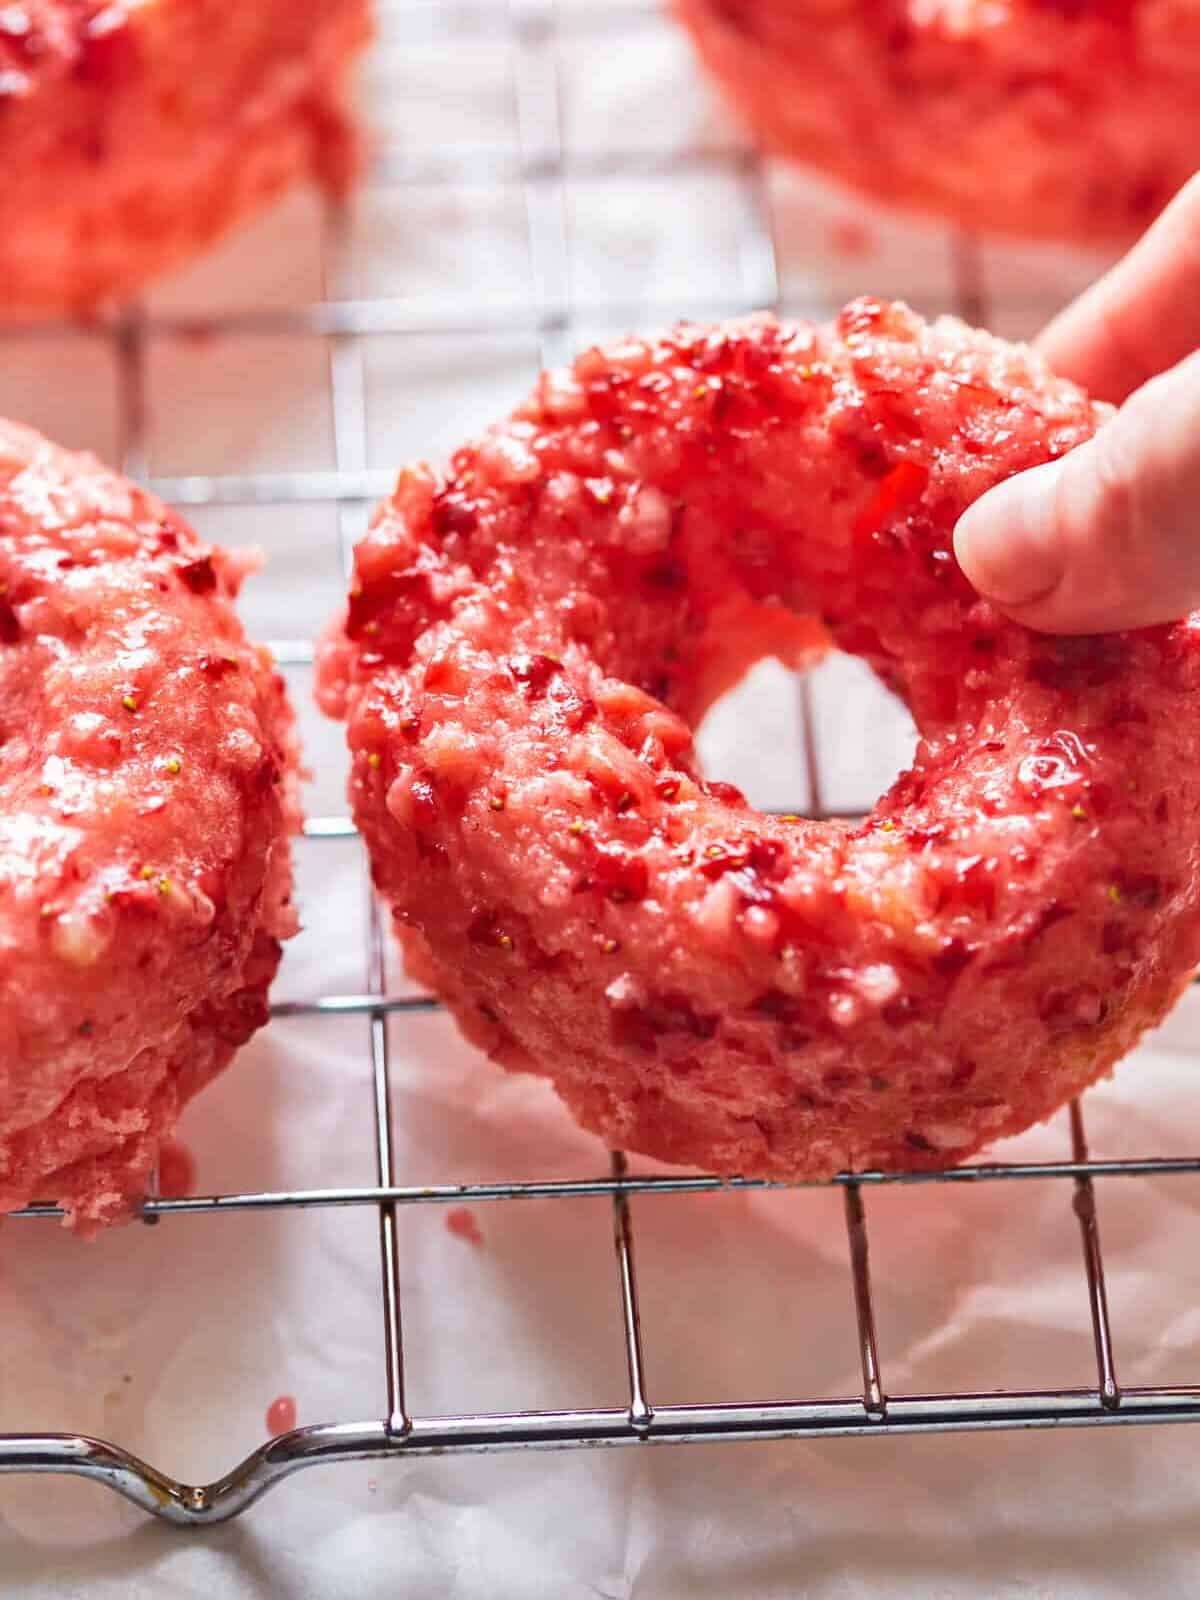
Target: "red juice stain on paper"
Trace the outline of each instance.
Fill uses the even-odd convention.
[[[839,219],[830,226],[830,241],[835,252],[844,258],[859,259],[871,255],[875,249],[875,238],[869,225],[848,217]]]
[[[472,1211],[466,1207],[453,1207],[448,1210],[445,1217],[445,1225],[450,1233],[476,1246],[483,1246],[484,1237]]]
[[[288,1432],[296,1427],[297,1411],[296,1401],[293,1395],[279,1395],[268,1406],[265,1419],[268,1433],[273,1436]]]
[[[158,1158],[159,1192],[164,1198],[180,1198],[188,1196],[194,1192],[196,1175],[195,1161],[188,1147],[178,1140],[168,1139],[162,1145]]]

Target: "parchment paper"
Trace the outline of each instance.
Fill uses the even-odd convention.
[[[1200,1432],[1178,1428],[626,1450],[350,1465],[302,1473],[229,1528],[184,1533],[159,1526],[97,1487],[58,1479],[0,1479],[0,1586],[15,1597],[182,1597],[673,1597],[1121,1595],[1194,1592],[1200,1504]],[[220,1474],[263,1439],[270,1402],[293,1395],[300,1423],[378,1417],[384,1405],[375,1215],[362,1209],[171,1219],[79,1244],[52,1224],[25,1220],[0,1226],[0,1430],[66,1429],[104,1436],[195,1482]],[[527,218],[516,170],[516,80],[502,4],[388,7],[363,91],[386,160],[428,181],[369,185],[356,203],[346,293],[400,297],[415,317],[464,306],[512,320],[497,336],[371,337],[362,341],[371,467],[442,452],[520,397],[536,369]],[[746,195],[733,170],[661,175],[663,152],[737,147],[673,29],[637,6],[561,5],[559,51],[567,160],[604,146],[646,152],[644,178],[571,177],[565,199],[580,339],[621,325],[632,304],[646,326],[755,292]],[[606,1201],[477,1205],[478,1244],[448,1231],[442,1208],[415,1207],[400,1218],[409,1403],[418,1412],[623,1404],[622,1345]],[[812,1192],[638,1199],[635,1206],[650,1396],[656,1403],[857,1393],[851,1289],[838,1195]],[[884,1387],[898,1393],[1093,1383],[1094,1367],[1078,1233],[1066,1185],[1031,1182],[868,1194]],[[155,474],[332,468],[336,463],[325,350],[315,337],[221,334],[222,312],[303,303],[321,291],[319,206],[302,194],[152,294],[151,309],[213,317],[211,338],[152,337],[147,359],[149,470]],[[352,1017],[277,1021],[187,1114],[183,1130],[202,1193],[373,1182],[367,1024]],[[789,307],[821,315],[858,290],[909,296],[923,311],[951,309],[966,261],[1001,332],[1026,333],[1101,264],[1043,250],[963,246],[938,227],[891,221],[809,179],[770,173]],[[393,1024],[396,1169],[401,1183],[601,1174],[606,1153],[572,1124],[544,1085],[505,1076],[464,1047],[441,1016]],[[1120,1379],[1131,1384],[1198,1380],[1197,1179],[1111,1179],[1097,1188]],[[1085,1102],[1095,1155],[1191,1154],[1200,1138],[1200,999],[1191,994],[1160,1034]],[[341,582],[334,509],[312,505],[197,512],[207,536],[264,547],[271,564],[246,592],[246,618],[263,638],[304,639],[329,615]],[[0,409],[113,457],[118,447],[116,374],[102,336],[0,340]],[[351,840],[299,847],[304,933],[287,954],[279,998],[365,990],[363,865]],[[861,671],[835,660],[816,679],[825,800],[867,805],[906,759],[912,733]],[[711,767],[769,805],[805,801],[794,683],[768,665],[704,733]],[[340,731],[320,723],[303,669],[290,672],[314,770],[310,812],[343,810]],[[1013,1144],[1022,1157],[1068,1154],[1062,1117]]]

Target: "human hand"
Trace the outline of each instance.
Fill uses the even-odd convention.
[[[1000,609],[1033,629],[1062,633],[1100,632],[1175,620],[1200,604],[1200,173],[1190,181],[1132,250],[1044,330],[1036,344],[1054,370],[1121,408],[1094,438],[1061,458],[1001,482],[967,510],[955,529],[956,558],[971,583]]]

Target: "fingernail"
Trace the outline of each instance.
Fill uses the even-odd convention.
[[[955,555],[967,578],[984,597],[1005,608],[1021,608],[1043,599],[1059,585],[1065,570],[1055,543],[1055,490],[1060,462],[1051,462],[995,486],[965,512],[954,530]]]

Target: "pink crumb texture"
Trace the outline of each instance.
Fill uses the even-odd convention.
[[[447,1230],[453,1235],[477,1247],[484,1245],[484,1236],[473,1211],[467,1207],[452,1207],[447,1210],[444,1221]]]
[[[37,1200],[58,1201],[81,1232],[129,1213],[161,1151],[164,1193],[185,1192],[194,1180],[189,1155],[169,1143],[181,1110],[266,1020],[268,989],[285,939],[294,932],[289,835],[299,827],[296,744],[284,686],[268,654],[245,638],[233,604],[246,561],[205,545],[161,503],[86,456],[68,454],[24,427],[0,424],[0,939],[0,1212]]]
[[[1029,352],[947,318],[928,325],[903,306],[863,298],[825,327],[760,318],[585,351],[570,369],[547,373],[515,415],[456,453],[445,470],[408,469],[357,551],[348,605],[320,652],[322,703],[348,721],[352,803],[413,975],[443,995],[465,1033],[506,1067],[546,1075],[578,1118],[615,1146],[724,1173],[819,1179],[845,1169],[942,1167],[1045,1116],[1106,1070],[1170,1006],[1200,957],[1200,628],[1195,621],[1103,639],[1033,636],[980,601],[954,564],[951,532],[962,510],[993,483],[1085,441],[1109,414]],[[697,769],[691,734],[712,702],[765,653],[801,667],[832,646],[861,657],[911,709],[922,737],[914,759],[863,823],[766,816]]]
[[[1131,238],[1143,228],[1200,164],[1200,12],[1190,0],[861,0],[832,6],[812,0],[672,0],[703,62],[733,109],[767,148],[818,168],[890,204],[946,215],[972,227],[1086,243]]]
[[[84,311],[113,296],[125,294],[207,245],[294,182],[310,176],[337,190],[345,186],[358,164],[357,141],[343,106],[347,73],[371,34],[369,0],[258,0],[248,5],[216,5],[188,0],[23,0],[0,10],[0,114],[4,126],[5,184],[0,200],[0,315]]]
[[[265,1416],[265,1423],[268,1434],[273,1437],[289,1432],[297,1426],[297,1406],[295,1397],[289,1394],[280,1394],[269,1404]]]

